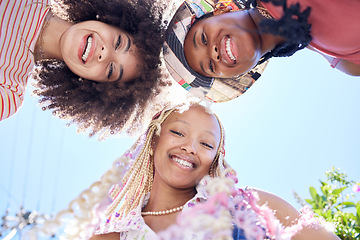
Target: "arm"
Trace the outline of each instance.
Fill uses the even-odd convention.
[[[335,68],[351,76],[360,76],[360,65],[358,65],[349,61],[342,59],[340,59],[336,66],[333,68]],[[331,61],[328,60],[330,63],[332,60]],[[335,58],[330,57],[333,59]]]
[[[8,88],[8,85],[6,85],[0,84],[0,121],[9,117],[13,115],[21,105],[22,104],[22,100],[19,95],[18,92],[14,92],[13,90]]]
[[[338,59],[331,56],[325,54],[317,50],[311,46],[309,45],[307,48],[318,53],[324,57],[331,65],[334,68],[351,76],[360,76],[360,65],[356,64],[344,59]],[[337,63],[333,65],[333,61],[335,60],[339,60],[338,61]]]
[[[257,189],[252,189],[258,193],[260,199],[258,203],[260,205],[266,204],[267,206],[275,211],[275,215],[284,226],[290,226],[300,217],[300,213],[291,205],[287,202],[274,194]],[[340,240],[334,233],[327,231],[324,227],[320,226],[305,226],[302,230],[292,237],[292,240]]]

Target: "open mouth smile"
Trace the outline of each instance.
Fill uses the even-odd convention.
[[[235,62],[233,63],[236,63],[236,59],[231,50],[230,38],[229,37],[226,39],[225,46],[226,52],[229,58]]]
[[[195,165],[192,163],[188,161],[186,161],[177,157],[172,157],[172,160],[176,162],[182,166],[183,166],[187,168],[191,169],[195,168]]]
[[[95,43],[94,39],[93,34],[89,34],[89,35],[83,37],[78,50],[78,57],[80,61],[84,64],[91,59],[91,58],[94,53],[95,47]]]
[[[89,35],[87,38],[86,44],[83,51],[82,58],[83,63],[85,63],[89,55],[91,49],[92,43],[92,35]]]
[[[228,35],[227,35],[223,37],[220,44],[220,54],[221,58],[224,62],[230,66],[231,66],[237,63],[238,54],[238,50],[235,42],[233,38]]]

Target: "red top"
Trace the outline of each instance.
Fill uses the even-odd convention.
[[[322,52],[337,58],[345,59],[356,64],[360,64],[360,0],[287,0],[287,6],[299,2],[301,10],[304,10],[307,6],[311,7],[311,12],[308,20],[311,25],[311,35],[313,39],[310,44],[313,47]],[[275,7],[270,3],[266,3],[260,2],[276,20],[282,16],[282,7]]]

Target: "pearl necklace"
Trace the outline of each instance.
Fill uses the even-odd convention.
[[[34,50],[34,56],[35,60],[41,60],[45,58],[45,55],[43,49],[44,40],[43,37],[44,33],[46,30],[52,17],[55,15],[50,11],[51,12],[48,12],[45,18],[45,22],[42,27],[39,37],[38,41],[38,45],[37,43]]]
[[[185,207],[183,206],[179,206],[181,207],[177,207],[169,210],[159,211],[154,211],[142,212],[140,213],[144,216],[149,215],[156,216],[170,214],[180,211]]]

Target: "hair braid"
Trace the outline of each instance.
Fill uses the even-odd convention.
[[[142,149],[130,169],[125,175],[122,181],[123,185],[123,189],[117,188],[114,201],[108,209],[106,213],[109,219],[114,217],[120,219],[127,215],[132,210],[139,205],[141,200],[146,193],[150,192],[153,184],[154,164],[154,160],[152,156],[152,143],[155,134],[160,136],[161,125],[171,113],[177,110],[184,110],[180,107],[187,107],[190,105],[183,105],[166,110],[155,116],[152,122],[151,122],[145,135],[145,141]],[[209,171],[209,175],[212,177],[218,177],[227,165],[224,160],[225,151],[224,150],[224,132],[223,127],[216,115],[215,115],[220,126],[221,138],[217,152]],[[189,104],[194,106],[194,103]]]
[[[284,37],[286,40],[286,42],[277,46],[271,51],[265,54],[262,58],[259,63],[264,62],[272,57],[287,57],[293,55],[295,52],[304,48],[311,42],[312,38],[310,34],[311,26],[308,22],[308,18],[311,10],[309,6],[303,11],[301,11],[299,3],[294,4],[287,7],[286,4],[286,0],[259,0],[265,2],[270,2],[276,6],[281,6],[283,9],[283,15],[279,20],[271,19],[264,19],[260,24],[261,32],[268,33]]]
[[[284,37],[286,40],[286,42],[278,45],[271,51],[265,54],[260,60],[258,64],[260,64],[264,62],[272,57],[285,57],[292,56],[296,52],[304,48],[311,42],[312,38],[310,34],[311,26],[308,22],[308,18],[311,10],[309,6],[303,11],[301,11],[299,3],[291,5],[287,8],[286,0],[259,0],[262,2],[271,3],[275,6],[280,6],[283,10],[283,15],[279,20],[271,19],[265,19],[260,22],[260,31],[264,33],[268,33]],[[254,8],[258,5],[256,0],[237,0],[248,9]]]
[[[166,111],[162,111],[158,117],[151,122],[145,135],[145,141],[142,149],[130,169],[125,175],[122,181],[124,187],[120,190],[120,194],[114,199],[114,201],[108,209],[106,215],[111,218],[112,213],[117,209],[121,201],[123,201],[115,217],[120,219],[125,216],[140,203],[141,199],[146,193],[151,191],[151,188],[153,180],[153,174],[154,168],[152,154],[152,142],[154,134],[159,134],[160,132],[161,125],[165,120],[176,108],[174,108]]]

